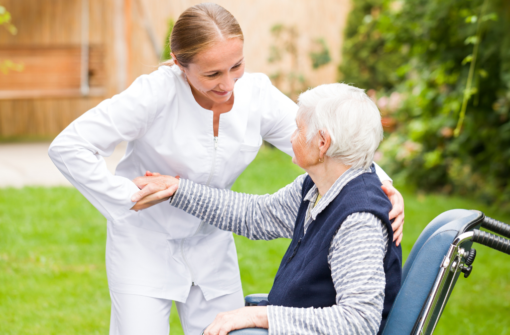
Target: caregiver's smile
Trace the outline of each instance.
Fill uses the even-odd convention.
[[[228,94],[232,93],[231,91],[227,91],[221,92],[213,90],[210,91],[220,96],[226,96]]]

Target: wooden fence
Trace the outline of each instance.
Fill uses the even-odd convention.
[[[82,19],[83,3],[79,0],[5,0],[1,3],[12,15],[12,21],[18,30],[18,34],[13,36],[5,30],[0,30],[0,62],[8,60],[22,66],[22,71],[10,70],[6,73],[0,73],[0,138],[7,138],[24,136],[33,137],[46,137],[56,135],[78,116],[101,101],[108,93],[108,76],[106,72],[107,63],[113,63],[104,47],[112,36],[112,31],[106,21],[105,13],[110,7],[108,1],[96,0],[88,0],[88,18],[87,41],[89,45],[87,54],[88,82],[90,89],[85,96],[81,90],[81,74],[83,32]]]

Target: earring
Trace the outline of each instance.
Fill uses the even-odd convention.
[[[324,160],[319,157],[319,163],[322,163]]]

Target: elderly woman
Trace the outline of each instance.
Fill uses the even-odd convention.
[[[173,194],[170,204],[218,228],[254,239],[293,238],[281,263],[267,301],[258,307],[246,307],[218,315],[215,320],[205,331],[206,335],[226,334],[232,330],[250,327],[268,328],[270,334],[303,334],[308,333],[335,334],[377,334],[384,324],[400,286],[401,276],[401,249],[392,243],[393,233],[388,215],[392,205],[383,191],[372,162],[374,154],[382,138],[381,118],[378,109],[362,90],[345,84],[332,84],[320,86],[300,95],[296,122],[298,126],[291,139],[295,156],[292,161],[308,172],[272,195],[249,195],[211,188],[185,179],[178,180],[168,176],[143,177],[134,182],[147,187],[138,192],[136,209],[141,209],[166,199]]]

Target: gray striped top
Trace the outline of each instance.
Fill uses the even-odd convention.
[[[385,283],[383,263],[388,243],[388,232],[384,223],[370,213],[353,213],[343,222],[331,243],[328,259],[336,292],[336,305],[324,308],[296,308],[276,306],[268,306],[269,334],[377,334],[382,317]],[[304,231],[313,223],[318,214],[324,210],[336,197],[348,182],[366,171],[362,170],[348,169],[333,185],[313,208],[318,195],[318,189],[314,185],[302,200],[302,187],[306,174],[298,177],[295,181],[271,195],[249,195],[226,190],[210,188],[181,178],[179,188],[171,201],[172,205],[185,211],[223,230],[227,230],[254,240],[269,240],[277,238],[292,238],[295,222],[300,205],[303,200],[310,201]]]

